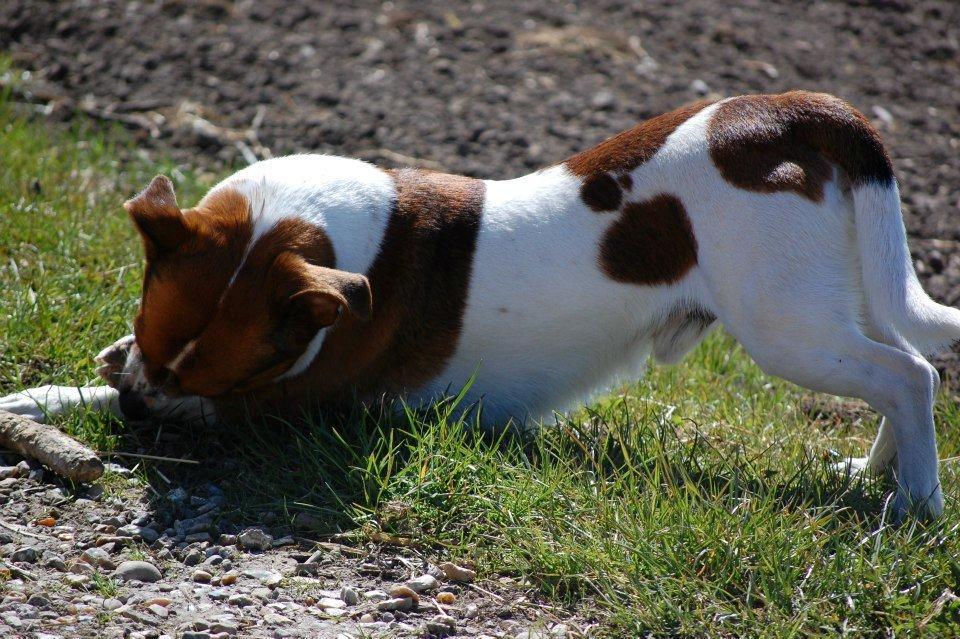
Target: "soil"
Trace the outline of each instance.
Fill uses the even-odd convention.
[[[584,3],[492,0],[471,2],[347,0],[311,3],[282,0],[154,0],[134,2],[111,0],[6,0],[0,4],[0,49],[31,74],[21,99],[43,103],[50,119],[68,119],[79,113],[128,126],[144,151],[170,154],[192,169],[213,170],[273,155],[307,150],[359,157],[387,166],[416,165],[487,178],[508,178],[556,162],[650,116],[700,98],[801,88],[836,93],[863,111],[881,131],[897,167],[915,265],[928,291],[940,301],[960,307],[960,4],[953,0],[683,0],[663,4],[600,0]],[[960,349],[936,362],[948,380],[960,381]]]

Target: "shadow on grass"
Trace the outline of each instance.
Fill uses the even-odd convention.
[[[461,453],[465,464],[484,465],[483,472],[495,474],[500,466],[527,467],[532,474],[554,465],[568,471],[569,483],[586,476],[637,487],[637,491],[686,489],[701,499],[734,507],[743,499],[765,500],[775,510],[829,512],[837,527],[854,522],[869,530],[884,525],[884,501],[889,485],[881,481],[865,481],[829,471],[828,461],[809,456],[791,471],[769,469],[777,451],[746,454],[744,447],[725,442],[721,446],[696,430],[682,434],[673,424],[622,413],[590,413],[586,420],[558,419],[556,425],[532,432],[509,428],[492,431],[476,427],[476,410],[458,416],[458,398],[451,398],[420,412],[398,404],[367,408],[356,402],[348,411],[314,411],[298,419],[250,417],[216,425],[163,423],[102,425],[97,432],[108,434],[101,448],[113,448],[123,466],[138,464],[149,487],[150,506],[160,522],[191,515],[189,507],[169,497],[175,488],[209,493],[211,484],[225,491],[222,517],[227,529],[248,525],[269,525],[276,530],[318,538],[341,535],[363,529],[387,540],[399,538],[420,524],[403,503],[419,499],[431,500],[433,511],[444,509],[443,490],[417,491],[416,481],[436,480],[433,475],[460,473],[462,464],[454,458]],[[430,456],[444,457],[442,464]]]

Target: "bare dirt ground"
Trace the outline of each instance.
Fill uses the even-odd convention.
[[[51,119],[67,120],[78,112],[129,127],[145,149],[172,155],[192,168],[211,169],[306,150],[362,157],[386,165],[418,164],[487,178],[510,178],[559,160],[641,120],[701,97],[799,88],[829,91],[849,100],[875,122],[893,154],[916,265],[926,287],[940,301],[960,306],[960,4],[953,0],[681,0],[654,4],[606,0],[564,4],[528,0],[306,3],[281,0],[7,0],[0,4],[0,49],[33,74],[27,99],[48,105]],[[161,518],[132,502],[92,501],[84,505],[92,510],[56,534],[60,546],[39,547],[36,571],[58,569],[92,579],[87,568],[74,566],[83,551],[100,539],[82,530],[84,525],[106,526],[100,534],[138,522],[168,536],[150,546],[150,560],[166,566],[164,579],[149,598],[140,590],[123,607],[121,630],[146,636],[191,631],[195,637],[216,636],[214,631],[281,637],[288,627],[280,619],[304,615],[302,595],[271,582],[280,564],[246,569],[245,551],[218,550],[211,555],[237,565],[249,601],[227,620],[223,600],[210,599],[224,572],[214,564],[213,586],[195,580],[183,561],[194,550],[233,547],[216,536],[191,540],[175,527],[176,513]],[[504,623],[496,614],[458,620],[458,633],[515,636],[525,625]],[[8,607],[0,623],[51,621],[67,613],[49,613],[38,599]],[[375,631],[422,634],[423,613],[406,625],[406,613],[375,616]],[[336,578],[361,590],[390,585],[360,576],[366,554]],[[195,605],[194,613],[171,620],[143,604],[155,598],[174,600],[161,608]],[[6,495],[46,494],[26,478],[7,483]],[[942,372],[956,380],[960,357],[956,351],[938,361]],[[393,584],[430,568],[400,561]],[[74,616],[103,606],[107,596],[92,594]],[[37,542],[9,532],[9,552]],[[467,587],[455,588],[469,603],[477,595]],[[85,633],[100,633],[94,619],[81,626]],[[101,512],[89,504],[106,503],[119,512]],[[60,504],[58,495],[49,493],[50,503]]]

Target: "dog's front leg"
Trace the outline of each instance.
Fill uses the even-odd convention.
[[[96,412],[102,412],[120,416],[119,401],[119,394],[117,390],[108,386],[80,387],[46,385],[14,393],[0,398],[0,409],[30,418],[35,421],[43,423],[49,419],[66,413],[76,408],[85,407]]]
[[[0,409],[27,417],[41,423],[80,407],[84,407],[92,411],[122,416],[120,408],[118,387],[127,358],[134,343],[134,336],[127,335],[99,353],[95,359],[98,364],[97,373],[107,382],[108,386],[91,386],[83,387],[48,385],[32,388],[0,398]]]

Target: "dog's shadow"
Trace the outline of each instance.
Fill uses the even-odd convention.
[[[410,414],[382,408],[375,414],[359,405],[351,409],[331,412],[315,410],[297,420],[268,417],[245,418],[214,424],[152,423],[116,424],[117,446],[105,458],[132,469],[146,488],[146,506],[160,531],[173,529],[180,537],[200,533],[234,533],[247,526],[263,526],[276,534],[316,539],[344,536],[358,529],[359,521],[378,511],[382,487],[376,465],[401,468],[419,442],[411,440]],[[465,427],[448,436],[463,437],[467,447],[477,444],[501,448],[504,455],[534,468],[560,456],[573,469],[588,470],[590,476],[616,482],[627,472],[653,478],[667,491],[685,486],[703,499],[721,503],[733,510],[744,500],[762,500],[769,511],[803,511],[831,519],[839,526],[851,523],[870,531],[891,523],[887,501],[892,485],[889,480],[867,480],[829,470],[829,460],[810,456],[792,470],[756,468],[760,458],[748,459],[745,454],[722,455],[714,449],[706,436],[682,440],[669,427],[634,424],[612,428],[596,421],[578,424],[562,420],[543,438],[510,428],[499,431]],[[638,482],[647,489],[658,487]]]

